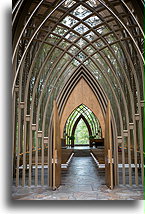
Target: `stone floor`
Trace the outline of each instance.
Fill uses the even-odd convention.
[[[108,189],[106,185],[104,180],[105,174],[104,169],[97,169],[97,168],[91,156],[79,157],[76,154],[73,158],[68,170],[62,170],[62,185],[55,191],[53,191],[46,186],[42,187],[30,187],[32,188],[26,187],[25,188],[19,187],[17,188],[13,186],[12,189],[12,199],[15,200],[143,200],[143,187],[141,186],[135,187],[137,186],[128,187],[130,186],[120,186],[116,187],[112,190]]]

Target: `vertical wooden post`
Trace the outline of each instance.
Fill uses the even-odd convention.
[[[105,130],[105,139],[104,143],[105,147],[105,175],[106,185],[111,189],[113,189],[113,168],[112,151],[112,135],[111,131],[112,133],[111,126],[111,118],[110,105],[110,101],[108,101],[108,103],[106,113]]]
[[[61,146],[60,129],[60,124],[58,112],[56,101],[54,99],[53,106],[53,190],[54,190],[60,186],[61,180]]]

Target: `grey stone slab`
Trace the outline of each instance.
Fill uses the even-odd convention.
[[[93,190],[91,185],[79,185],[79,190],[80,192],[85,191],[85,192],[88,191],[92,191]]]
[[[104,169],[98,169],[94,163],[92,158],[88,156],[84,157],[74,157],[68,169],[69,170],[62,171],[62,178],[61,186],[56,191],[52,191],[48,186],[40,187],[42,186],[34,187],[36,186],[30,187],[12,187],[12,196],[13,200],[143,200],[143,187],[133,185],[131,188],[129,185],[125,186],[121,185],[116,187],[112,190],[108,189],[109,188],[105,185],[105,173]],[[40,175],[40,169],[39,172]],[[47,171],[44,172],[47,173]],[[40,184],[40,179],[39,182]]]

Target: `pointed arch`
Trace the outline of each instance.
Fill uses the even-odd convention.
[[[102,131],[101,127],[100,122],[96,116],[94,114],[86,105],[82,104],[75,108],[71,113],[67,119],[65,123],[64,132],[64,138],[66,138],[66,143],[70,142],[69,138],[70,136],[74,136],[75,130],[77,126],[78,122],[79,124],[80,119],[83,119],[87,127],[89,134],[89,136],[93,136],[95,138],[102,138]],[[73,142],[71,138],[71,145],[75,144],[74,143],[74,140]]]
[[[92,133],[88,120],[82,115],[80,115],[80,116],[76,121],[73,127],[72,134],[72,136],[74,136],[76,128],[80,120],[81,120],[82,118],[85,123],[88,130],[89,135],[90,135],[91,137]]]
[[[95,95],[90,88],[87,83],[82,77],[80,80],[72,91],[69,97],[68,98],[63,111],[62,114],[60,121],[61,132],[61,136],[63,136],[63,130],[67,119],[73,110],[83,103],[85,105],[93,112],[100,122],[102,129],[102,133],[103,137],[105,133],[104,130],[105,126],[103,114],[102,110],[98,101]]]

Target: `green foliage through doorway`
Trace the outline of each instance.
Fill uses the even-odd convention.
[[[89,145],[89,135],[87,127],[83,119],[81,119],[78,124],[75,131],[75,137],[74,135],[75,139],[74,141],[75,145],[81,144],[82,145],[85,145],[83,144],[87,145],[86,144]]]

